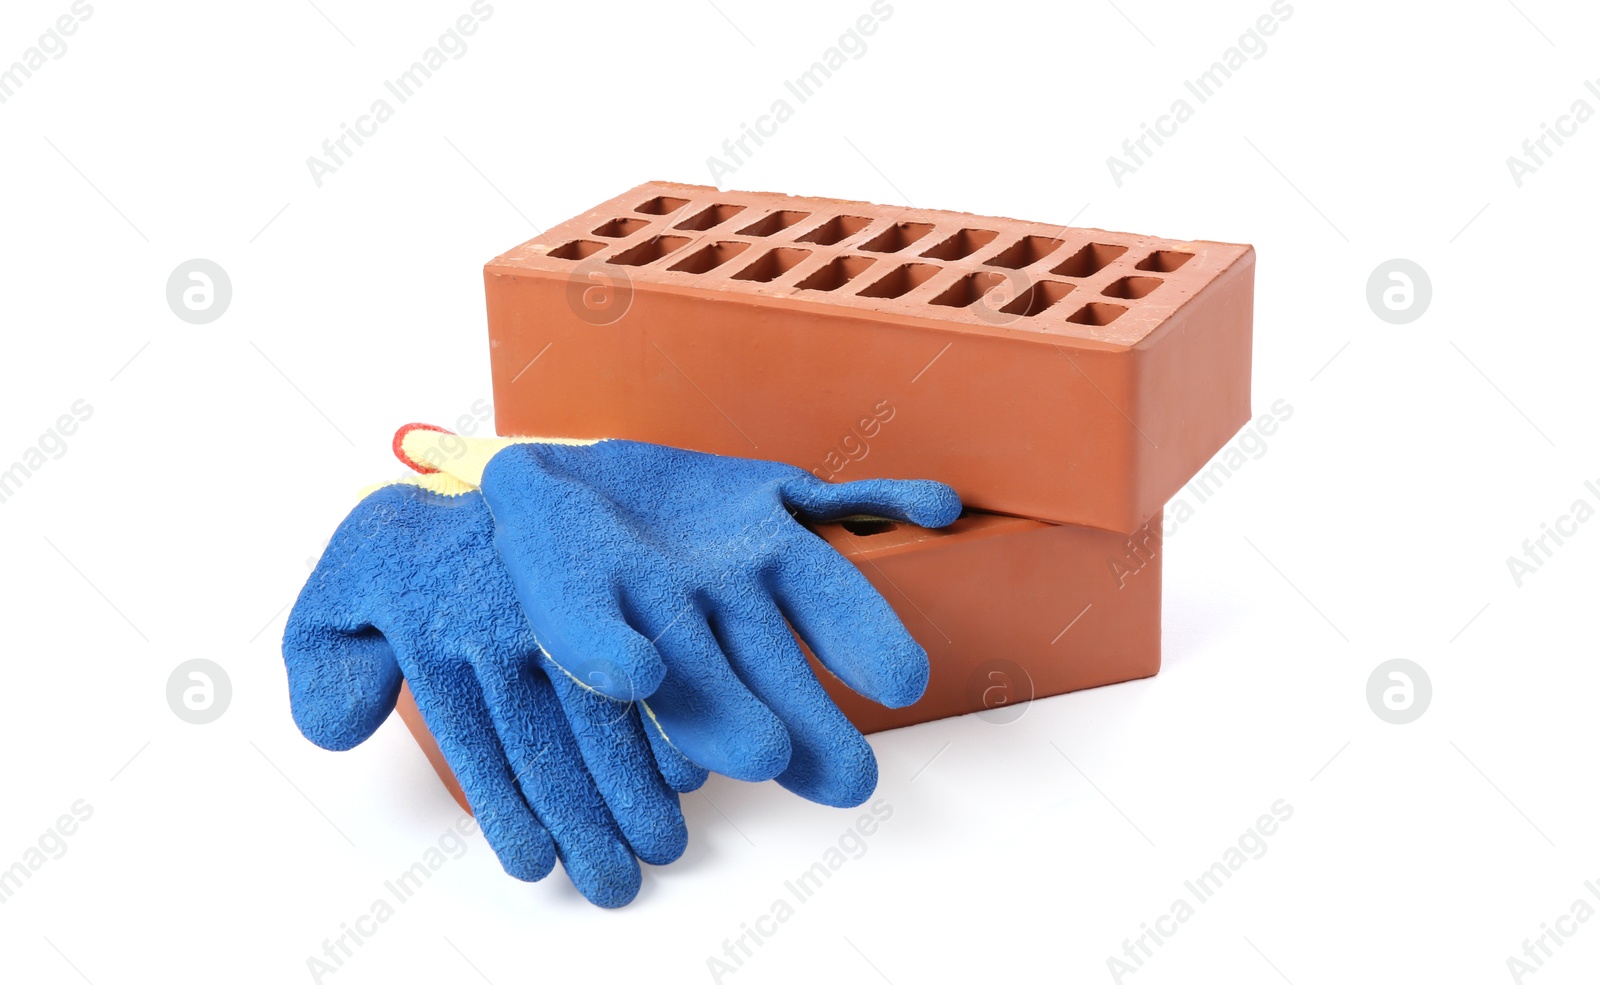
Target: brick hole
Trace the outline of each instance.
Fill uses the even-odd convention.
[[[715,227],[731,219],[746,209],[742,205],[714,204],[677,224],[674,228],[683,230],[702,231]]]
[[[873,252],[894,253],[906,248],[929,234],[934,228],[932,224],[923,223],[903,222],[892,225],[866,243],[861,245],[860,249]]]
[[[998,232],[980,229],[969,228],[959,231],[922,253],[921,256],[949,261],[963,258],[989,245],[997,236]]]
[[[1006,280],[1005,275],[992,272],[978,272],[964,276],[931,300],[931,304],[953,307],[964,307],[974,302],[986,293]]]
[[[762,237],[770,236],[795,225],[810,217],[810,212],[786,210],[772,213],[737,231],[739,235]]]
[[[875,264],[874,258],[859,256],[839,256],[830,261],[798,283],[797,287],[802,290],[833,291],[845,285]]]
[[[603,224],[592,231],[593,235],[611,238],[624,238],[644,228],[650,224],[649,220],[629,218],[615,218]]]
[[[1051,273],[1062,276],[1077,277],[1087,277],[1099,271],[1126,252],[1126,246],[1091,243],[1086,245],[1062,263],[1051,269]]]
[[[1155,251],[1134,265],[1136,270],[1162,272],[1170,273],[1176,271],[1192,258],[1194,254],[1180,251]]]
[[[875,518],[852,518],[840,520],[840,526],[848,532],[857,536],[871,536],[889,532],[897,528],[898,524],[891,520]]]
[[[989,265],[1016,269],[1024,267],[1043,259],[1061,246],[1063,241],[1055,238],[1036,236],[1025,236],[1002,252],[984,262]]]
[[[634,212],[651,215],[667,215],[677,211],[688,204],[688,199],[666,196],[658,196],[636,206]]]
[[[639,266],[644,265],[671,254],[689,243],[690,238],[666,235],[660,235],[652,238],[629,249],[611,258],[608,262],[614,264]]]
[[[833,245],[859,232],[871,223],[871,218],[847,215],[838,215],[829,219],[799,238],[798,242],[813,243],[819,245]]]
[[[1149,277],[1127,276],[1119,279],[1106,287],[1102,292],[1104,296],[1126,299],[1134,299],[1143,298],[1160,286],[1164,282],[1159,278]]]
[[[586,258],[605,248],[607,244],[590,240],[572,240],[549,251],[548,256],[566,260],[578,260]]]
[[[1074,285],[1055,281],[1040,281],[999,310],[1005,314],[1032,317],[1046,310],[1064,298],[1074,290]]]
[[[730,261],[744,252],[750,244],[734,241],[712,243],[669,267],[670,270],[697,274],[702,274],[714,269]]]
[[[1097,326],[1108,325],[1128,310],[1125,306],[1099,302],[1090,302],[1068,317],[1067,321],[1078,324]]]
[[[810,255],[810,251],[790,248],[777,248],[769,251],[747,267],[733,275],[733,279],[762,282],[770,282],[796,266]]]
[[[942,268],[933,264],[907,263],[898,267],[868,287],[858,292],[858,296],[889,299],[900,297],[925,282],[939,272]]]

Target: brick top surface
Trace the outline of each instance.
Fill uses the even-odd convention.
[[[650,181],[560,225],[489,262],[491,272],[552,275],[673,292],[709,292],[747,297],[759,303],[810,306],[924,322],[960,325],[961,330],[1050,341],[1073,340],[1114,347],[1136,346],[1188,301],[1236,263],[1254,257],[1251,246],[1204,241],[1178,241],[1104,230],[1065,227],[961,213]]]

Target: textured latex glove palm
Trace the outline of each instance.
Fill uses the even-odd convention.
[[[445,496],[407,485],[393,485],[367,495],[340,526],[293,607],[283,641],[294,718],[306,737],[326,749],[347,750],[369,737],[394,708],[402,676],[464,791],[483,832],[509,874],[531,882],[546,876],[559,856],[571,880],[586,897],[601,906],[623,906],[641,885],[637,857],[660,865],[679,857],[686,844],[686,829],[676,796],[661,777],[670,774],[678,789],[693,789],[706,775],[661,742],[654,751],[635,707],[581,688],[541,655],[492,543],[493,521],[479,493]]]
[[[852,564],[798,522],[868,514],[939,528],[959,516],[960,502],[949,486],[927,480],[867,480],[835,485],[786,464],[719,456],[632,441],[469,443],[453,436],[419,434],[412,450],[459,478],[480,484],[496,520],[496,543],[542,647],[560,666],[597,691],[619,699],[639,699],[673,744],[697,764],[739,779],[772,779],[813,801],[845,807],[865,801],[877,783],[876,763],[869,745],[825,694],[790,630],[792,626],[826,668],[859,693],[889,707],[903,707],[921,697],[930,674],[927,657],[883,599]]]

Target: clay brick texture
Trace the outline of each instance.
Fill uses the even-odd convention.
[[[853,722],[866,733],[990,709],[999,714],[1026,700],[1156,675],[1161,665],[1161,513],[1131,536],[1075,525],[1054,524],[995,514],[968,514],[943,531],[875,521],[820,525],[815,530],[857,566],[897,612],[905,626],[930,655],[931,675],[925,698],[904,709],[889,710],[861,698],[816,664],[817,677]]]
[[[944,212],[652,182],[619,196],[488,263],[485,272],[498,430],[501,434],[631,438],[726,454],[784,460],[835,481],[872,477],[928,477],[950,482],[971,508],[1127,533],[1141,528],[1248,419],[1254,256],[1250,246],[1159,238]]]
[[[1081,526],[1052,524],[1015,517],[981,513],[965,515],[948,528],[935,531],[884,521],[852,521],[812,528],[857,566],[894,608],[906,627],[930,655],[931,675],[925,698],[906,708],[891,711],[858,696],[817,664],[814,671],[839,706],[864,733],[982,711],[1000,721],[1025,714],[1024,701],[1154,675],[1160,669],[1161,514],[1131,537]],[[459,788],[407,692],[400,701],[401,716],[456,799],[466,806]]]

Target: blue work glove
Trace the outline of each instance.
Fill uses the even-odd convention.
[[[541,655],[492,542],[494,522],[478,492],[447,496],[404,484],[383,487],[361,501],[337,530],[293,608],[282,641],[294,718],[307,738],[326,749],[347,750],[368,738],[393,710],[403,676],[461,786],[484,833],[509,875],[533,882],[549,874],[558,856],[578,891],[601,907],[623,906],[636,895],[642,878],[635,856],[658,865],[677,859],[686,845],[686,827],[676,796],[661,776],[669,774],[678,789],[691,789],[706,777],[662,742],[660,768],[635,707],[585,690]]]
[[[776,778],[784,787],[819,803],[851,807],[869,798],[878,772],[871,747],[820,687],[790,629],[796,630],[823,666],[859,693],[890,708],[906,706],[921,697],[929,676],[928,656],[858,569],[795,519],[826,521],[864,513],[939,528],[957,519],[962,505],[950,487],[928,480],[868,480],[832,485],[788,464],[720,456],[625,440],[586,442],[484,440],[403,428],[395,444],[405,462],[438,468],[481,489],[496,520],[495,542],[542,647],[556,663],[590,687],[613,698],[639,700],[670,741],[696,764],[744,781]]]

